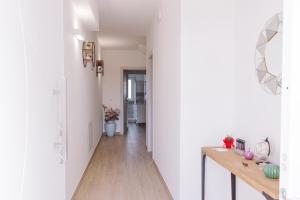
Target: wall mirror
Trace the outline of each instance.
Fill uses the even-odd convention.
[[[260,85],[269,93],[276,95],[279,95],[281,92],[281,88],[282,82],[281,78],[282,58],[282,14],[278,13],[269,20],[268,21],[263,29],[260,34],[257,42],[256,49],[255,59],[256,71]]]

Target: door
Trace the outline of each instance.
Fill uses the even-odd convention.
[[[63,2],[59,0],[44,1],[36,0],[27,0],[25,1],[19,1],[20,19],[22,19],[23,37],[25,49],[26,61],[26,89],[26,118],[27,144],[23,175],[23,189],[22,200],[65,200],[65,138],[66,134],[65,89],[64,71],[63,28]]]

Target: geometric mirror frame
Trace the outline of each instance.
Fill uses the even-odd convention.
[[[281,72],[282,64],[281,60],[282,56],[282,28],[283,22],[282,17],[282,13],[279,13],[274,16],[268,21],[263,29],[260,33],[256,46],[255,59],[256,72],[258,79],[259,83],[265,91],[271,94],[277,95],[281,94],[282,79]],[[276,53],[269,53],[274,52],[274,48],[276,51]],[[274,45],[275,42],[279,44]]]

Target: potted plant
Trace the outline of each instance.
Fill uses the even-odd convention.
[[[228,136],[223,139],[224,145],[227,149],[230,149],[234,147],[234,138],[230,136]]]
[[[117,109],[109,108],[104,105],[103,105],[105,116],[105,130],[108,136],[110,137],[114,136],[114,135],[116,131],[116,124],[115,120],[119,120],[119,115],[120,111]]]

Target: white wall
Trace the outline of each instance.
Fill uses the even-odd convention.
[[[1,157],[4,161],[0,167],[1,178],[0,183],[0,199],[25,199],[32,200],[49,199],[64,200],[66,189],[68,200],[80,179],[94,149],[100,137],[102,128],[101,101],[101,77],[98,81],[95,75],[95,70],[91,72],[90,68],[83,68],[81,56],[81,43],[73,38],[73,29],[81,24],[76,22],[74,14],[71,9],[70,1],[45,1],[35,0],[19,1],[11,0],[0,8],[0,20],[3,29],[0,33],[0,41],[6,47],[1,50],[0,60],[2,69],[0,81],[1,85],[1,124],[0,128],[1,138]],[[57,98],[53,91],[58,89],[58,80],[66,74],[68,81],[68,105],[69,157],[66,170],[64,164],[60,164],[60,157],[53,146],[58,134],[59,111]],[[88,124],[91,120],[93,122],[94,134],[92,150],[88,148]],[[87,38],[97,40],[94,34],[86,33]],[[67,173],[67,189],[65,185],[65,169]],[[66,67],[64,73],[64,63]]]
[[[259,84],[255,70],[254,59],[255,47],[261,30],[263,29],[266,22],[277,13],[282,12],[282,0],[269,0],[263,1],[255,0],[253,1],[245,1],[247,2],[236,1],[235,18],[235,54],[236,52],[235,61],[235,98],[234,129],[234,133],[247,140],[249,148],[253,149],[258,140],[260,140],[269,137],[272,146],[271,153],[271,160],[279,164],[279,156],[280,152],[279,148],[280,144],[281,95],[276,96],[266,93]],[[251,14],[255,12],[255,15]]]
[[[43,199],[47,200],[54,199],[60,200],[64,199],[65,193],[64,187],[65,181],[64,165],[60,163],[60,157],[53,145],[59,133],[58,125],[59,121],[58,95],[53,92],[58,86],[59,79],[63,74],[63,4],[60,0],[48,1],[28,0],[19,2],[10,12],[15,14],[20,19],[23,37],[23,43],[19,46],[12,46],[17,53],[24,46],[25,63],[22,63],[23,56],[17,55],[9,61],[13,63],[14,59],[19,60],[18,56],[22,57],[16,67],[23,65],[27,70],[21,75],[26,78],[26,83],[19,89],[23,89],[20,96],[26,92],[26,96],[25,100],[26,106],[25,110],[26,114],[25,128],[18,133],[26,133],[26,140],[22,136],[17,139],[20,143],[25,141],[27,145],[24,151],[25,155],[23,173],[23,190],[20,198],[26,200],[34,200]],[[6,29],[12,36],[16,33],[11,29]],[[25,108],[19,107],[21,116]],[[6,15],[7,23],[11,20]],[[13,126],[18,127],[18,121]],[[12,164],[7,159],[7,163]],[[13,199],[11,197],[3,199]],[[7,148],[5,152],[10,151]],[[14,116],[18,116],[17,112]]]
[[[181,84],[180,75],[180,0],[162,0],[158,13],[153,22],[153,26],[147,40],[147,58],[153,51],[153,135],[153,158],[163,177],[174,199],[179,199],[179,153],[180,113],[180,82]]]
[[[197,1],[187,0],[182,2],[182,15],[181,20],[182,24],[181,49],[182,56],[181,69],[181,130],[180,143],[181,199],[199,199],[201,195],[201,146],[207,146],[222,145],[222,138],[228,134],[232,134],[233,99],[234,57],[234,36],[233,38],[234,26],[233,19],[234,11],[233,0],[227,1],[218,0],[204,1]],[[207,163],[207,199],[230,199],[230,174],[210,160]]]
[[[164,0],[154,20],[154,25],[149,33],[147,43],[148,55],[150,55],[153,47],[154,65],[154,145],[153,153],[154,158],[174,198],[179,199],[178,190],[179,178],[176,178],[179,173],[179,164],[170,155],[176,155],[180,151],[180,199],[199,199],[201,195],[201,146],[208,146],[221,145],[223,137],[229,134],[240,137],[246,140],[249,147],[254,148],[255,143],[269,136],[272,146],[271,160],[277,163],[279,158],[280,108],[280,97],[267,94],[259,85],[256,76],[254,62],[255,47],[258,36],[266,21],[272,16],[281,10],[281,1],[239,1],[235,0],[225,1],[220,0],[204,1],[187,0],[179,2]],[[207,184],[206,193],[208,199],[230,199],[230,173],[219,166],[209,159],[207,165]],[[239,199],[263,199],[262,195],[244,183],[238,180],[237,193]],[[177,78],[177,84],[170,86],[168,84],[171,77],[165,78],[170,66],[174,67],[169,76]],[[172,120],[181,114],[180,119],[176,125]],[[167,105],[162,99],[172,99],[172,103]],[[175,130],[173,128],[180,128],[180,133]],[[174,64],[175,61],[179,61],[181,65]],[[179,70],[179,76],[176,72],[177,66]],[[166,113],[171,113],[171,119]],[[175,10],[176,5],[181,9]],[[173,110],[166,110],[173,106]],[[168,93],[178,94],[173,96]],[[172,130],[172,135],[167,134]],[[166,88],[172,91],[166,92]],[[166,152],[172,152],[167,156]],[[171,181],[170,176],[174,177]]]
[[[141,52],[137,50],[114,50],[102,49],[102,58],[104,61],[104,65],[103,88],[103,104],[109,107],[117,108],[122,110],[121,100],[122,102],[121,89],[121,78],[122,76],[121,72],[121,68],[126,69],[145,69],[146,65],[146,60],[145,55]],[[120,113],[120,119],[117,123],[117,132],[123,133],[123,127],[120,125],[123,124],[123,113]]]
[[[6,47],[1,50],[0,60],[2,69],[0,81],[2,94],[1,98],[1,157],[4,161],[0,167],[1,178],[0,183],[0,199],[48,200],[52,199],[61,200],[65,199],[65,169],[67,173],[68,200],[77,183],[78,183],[92,152],[88,150],[87,133],[89,120],[94,123],[94,148],[98,141],[102,130],[101,107],[101,81],[96,79],[95,72],[88,68],[84,69],[81,64],[81,44],[73,38],[73,32],[74,18],[69,1],[47,1],[33,0],[19,1],[11,0],[1,7],[0,20],[2,27],[0,34],[1,43]],[[64,164],[60,164],[60,157],[53,145],[59,133],[58,125],[59,119],[58,95],[53,91],[58,89],[58,82],[66,73],[69,83],[68,94],[69,128],[69,158],[66,170]],[[88,38],[97,40],[95,34],[87,34]],[[64,54],[67,56],[64,63]],[[64,64],[67,66],[64,73]]]
[[[198,187],[200,179],[200,146],[221,144],[221,138],[228,134],[240,137],[246,140],[248,145],[253,151],[255,143],[268,136],[272,145],[272,151],[271,160],[278,163],[279,159],[280,117],[280,97],[267,94],[258,83],[255,71],[254,60],[255,47],[259,33],[268,19],[281,10],[281,1],[222,1],[216,0],[208,2],[183,1],[182,8],[182,97],[181,162],[181,199],[196,199],[200,197],[200,191]],[[207,199],[224,199],[223,195],[227,193],[226,198],[230,199],[229,187],[223,187],[229,180],[229,174],[212,162],[208,162],[207,183]],[[260,193],[255,191],[244,183],[238,180],[237,191],[237,198],[248,199],[264,199]],[[227,176],[221,176],[224,172]],[[216,189],[220,192],[215,193]]]
[[[275,163],[279,164],[280,152],[281,109],[281,95],[276,96],[266,93],[258,83],[258,80],[255,71],[254,59],[255,47],[260,31],[262,30],[266,22],[277,13],[282,11],[282,0],[267,0],[263,1],[256,0],[252,1],[236,1],[235,24],[235,54],[236,52],[235,61],[235,100],[234,98],[235,109],[233,121],[234,121],[233,130],[234,134],[248,141],[246,146],[254,150],[255,144],[259,141],[267,137],[269,137],[271,144],[271,155],[270,159]],[[258,192],[252,192],[252,189],[241,181],[238,181],[238,185],[237,198],[242,198],[246,200],[257,199],[257,200],[264,199]]]
[[[18,7],[17,0],[12,0],[4,3],[6,4],[0,7],[0,22],[1,26],[0,37],[0,42],[6,48],[1,48],[0,53],[0,64],[1,68],[0,79],[0,88],[1,92],[0,99],[0,121],[1,119],[0,132],[1,137],[0,144],[0,156],[2,160],[0,167],[0,199],[18,199],[21,195],[22,178],[23,172],[25,153],[25,138],[26,133],[25,126],[26,86],[26,62],[24,54],[24,46]]]
[[[64,0],[64,41],[65,51],[65,74],[67,81],[67,111],[68,133],[68,159],[66,165],[66,181],[67,199],[71,199],[72,196],[82,176],[93,153],[95,148],[98,143],[102,133],[102,98],[101,96],[102,76],[96,77],[95,67],[93,71],[91,66],[84,67],[82,63],[82,42],[74,38],[73,34],[75,28],[80,30],[84,36],[86,41],[93,41],[97,43],[97,38],[95,33],[89,32],[77,17],[74,11],[70,0]],[[96,58],[99,59],[100,57],[99,47],[97,45],[96,50]],[[92,123],[92,133],[89,132],[89,124]]]

